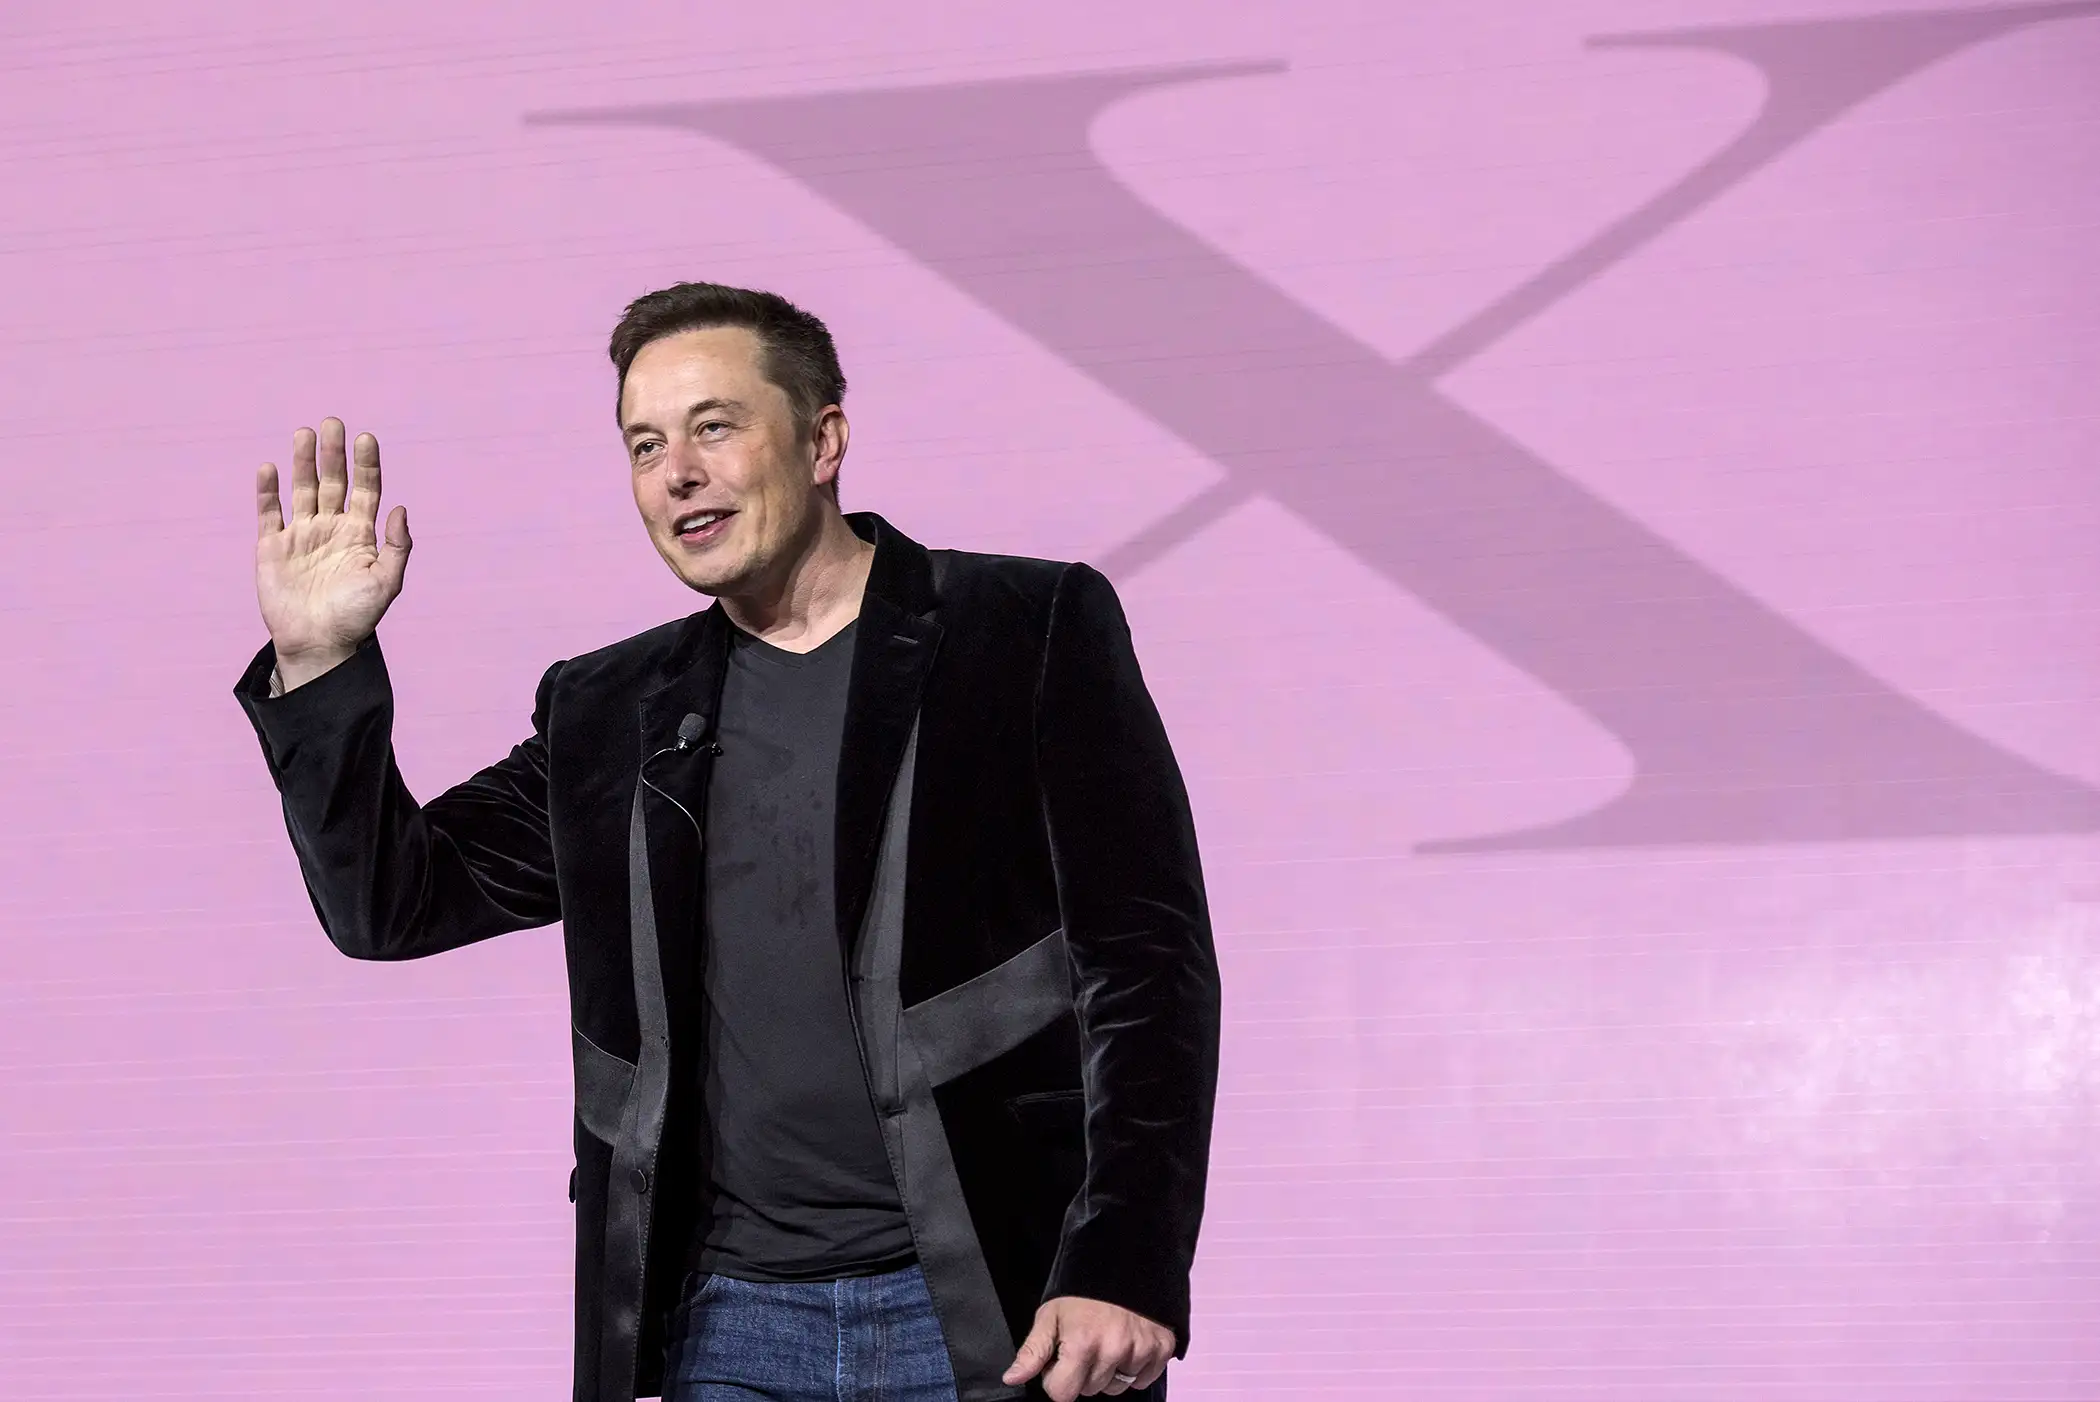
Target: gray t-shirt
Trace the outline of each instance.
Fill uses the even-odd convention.
[[[692,1262],[710,1272],[751,1280],[822,1280],[894,1269],[913,1260],[913,1247],[855,1041],[845,984],[845,955],[836,926],[833,858],[838,761],[857,624],[806,654],[789,653],[738,631],[733,636],[715,738],[720,744],[706,799],[705,931],[699,956],[705,1197]]]

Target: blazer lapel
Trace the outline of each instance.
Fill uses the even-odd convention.
[[[686,623],[664,664],[665,680],[639,700],[639,771],[631,801],[628,846],[631,960],[638,1038],[637,1060],[612,1139],[611,1190],[605,1202],[597,1396],[624,1398],[634,1396],[644,1305],[650,1294],[646,1272],[658,1162],[670,1099],[672,1002],[689,977],[700,877],[704,797],[728,638],[724,617],[718,604]]]
[[[711,771],[712,746],[730,635],[726,618],[718,604],[696,616],[688,638],[667,663],[668,679],[641,698],[639,719],[642,799],[647,835],[648,861],[663,961],[677,966],[688,956],[697,924],[707,780]],[[680,749],[681,725],[697,738]],[[673,987],[678,986],[676,968],[668,970]],[[687,725],[687,716],[698,717],[697,724]],[[644,986],[638,969],[638,995]]]
[[[840,936],[850,955],[868,903],[887,804],[943,631],[933,616],[937,603],[927,551],[869,512],[847,517],[858,533],[876,543],[876,553],[860,611],[839,765],[836,820],[835,901]]]

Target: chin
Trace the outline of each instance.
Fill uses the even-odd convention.
[[[667,547],[659,543],[659,554],[673,574],[682,584],[697,592],[714,595],[733,582],[733,576],[727,572],[702,566],[701,562],[686,558],[675,544]]]
[[[718,597],[764,576],[771,555],[733,536],[720,540],[705,552],[691,552],[674,536],[657,538],[659,553],[682,582],[697,592]]]
[[[688,587],[697,592],[711,596],[719,596],[734,589],[737,580],[734,576],[711,571],[698,571],[687,569],[678,572],[680,578]]]
[[[749,574],[750,570],[687,559],[678,559],[671,562],[673,571],[683,583],[695,591],[712,596],[717,596],[734,591],[738,584]]]

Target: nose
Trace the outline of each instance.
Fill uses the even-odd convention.
[[[666,450],[665,477],[667,487],[673,494],[682,495],[706,484],[708,479],[697,448],[681,436],[669,443]]]

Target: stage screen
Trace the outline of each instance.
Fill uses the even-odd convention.
[[[930,545],[1091,561],[1114,580],[1192,792],[1224,979],[1223,1071],[1189,1357],[1169,1374],[1175,1398],[1473,1402],[2092,1402],[2100,1388],[2100,327],[2100,3],[1891,11],[1863,0],[873,4],[14,4],[0,13],[0,426],[1,814],[0,1395],[27,1398],[537,1398],[567,1395],[571,1336],[570,1049],[561,932],[541,928],[406,964],[352,962],[318,928],[234,682],[265,638],[253,596],[253,473],[328,414],[378,436],[417,548],[385,639],[403,774],[427,798],[523,739],[545,667],[701,607],[650,549],[628,487],[605,340],[627,300],[684,278],[774,289],[831,324],[850,385],[843,499]]]

